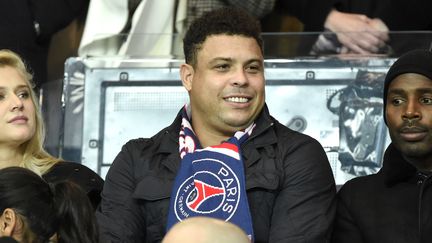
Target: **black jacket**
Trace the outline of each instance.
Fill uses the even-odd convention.
[[[256,126],[250,138],[241,145],[245,164],[246,186],[256,242],[326,242],[329,236],[335,211],[335,184],[325,152],[317,141],[305,135],[293,131],[282,125],[269,115],[266,107],[256,121]],[[150,139],[138,139],[129,141],[115,159],[107,175],[102,195],[101,205],[97,212],[102,242],[159,242],[164,237],[171,191],[175,177],[180,165],[178,142],[181,119],[180,112],[173,124],[161,131]]]
[[[377,174],[353,179],[345,184],[338,193],[338,206],[332,242],[339,243],[418,243],[432,242],[432,182],[431,175],[417,171],[414,167],[403,159],[402,154],[391,144],[385,152],[383,167]]]
[[[45,173],[42,177],[48,182],[54,183],[67,180],[75,183],[79,185],[87,194],[92,204],[95,209],[99,204],[101,199],[100,194],[102,190],[104,181],[99,175],[90,169],[83,165],[78,163],[70,162],[66,162],[62,161],[55,164],[50,170]]]

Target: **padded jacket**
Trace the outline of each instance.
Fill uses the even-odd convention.
[[[335,183],[327,157],[322,147],[315,139],[287,128],[271,117],[265,107],[257,119],[255,128],[249,139],[242,144],[242,154],[245,165],[246,187],[256,242],[328,242],[335,211]],[[125,144],[113,163],[106,177],[100,206],[96,214],[100,226],[101,242],[160,242],[166,233],[166,225],[172,186],[181,161],[179,156],[178,139],[181,122],[180,112],[174,122],[150,139],[134,139]]]

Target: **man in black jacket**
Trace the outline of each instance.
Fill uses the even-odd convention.
[[[335,210],[335,184],[327,157],[321,145],[313,138],[289,129],[271,117],[265,103],[265,88],[263,51],[259,23],[248,14],[238,9],[223,8],[209,13],[194,21],[183,39],[186,63],[180,66],[181,80],[190,97],[190,103],[183,107],[172,124],[151,138],[132,140],[125,144],[113,163],[107,175],[102,194],[102,200],[97,216],[100,226],[101,242],[160,242],[173,221],[181,221],[191,215],[210,216],[252,227],[246,229],[255,242],[326,242],[329,238]],[[178,181],[191,165],[193,173]],[[238,211],[243,211],[244,220],[235,221]],[[208,166],[208,170],[194,171],[202,165]],[[202,159],[196,157],[204,154],[209,157]]]
[[[338,206],[333,239],[334,243],[374,243],[402,243],[431,242],[432,238],[432,117],[432,52],[425,50],[417,50],[406,53],[402,56],[392,65],[387,74],[384,87],[384,100],[385,120],[388,127],[392,142],[387,149],[384,156],[383,167],[377,174],[354,179],[346,183],[338,193]]]

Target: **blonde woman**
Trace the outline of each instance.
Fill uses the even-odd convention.
[[[44,126],[40,109],[39,109],[36,97],[32,87],[32,75],[28,72],[24,63],[20,57],[14,52],[7,50],[0,50],[0,169],[5,167],[18,166],[27,168],[48,180],[53,182],[64,180],[69,180],[74,181],[82,187],[88,194],[94,206],[98,204],[100,198],[99,193],[102,189],[103,181],[98,175],[86,167],[78,163],[65,162],[48,154],[43,148],[44,134]]]

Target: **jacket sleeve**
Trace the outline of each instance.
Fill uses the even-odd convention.
[[[350,207],[349,196],[347,195],[350,191],[349,187],[349,183],[342,187],[338,194],[337,201],[337,210],[335,222],[332,239],[332,243],[343,243],[347,242],[354,243],[364,243],[360,232],[349,209]]]
[[[305,139],[298,136],[293,136],[291,141],[286,141],[286,145],[296,143],[295,146],[284,148],[283,144],[280,152],[283,160],[284,177],[279,194],[276,199],[272,215],[270,234],[270,242],[317,242],[321,243],[330,241],[331,233],[336,207],[335,200],[336,192],[334,178],[326,155],[320,144],[315,140],[305,135]]]
[[[136,185],[134,171],[134,164],[137,162],[140,150],[135,139],[125,145],[115,159],[108,172],[102,193],[102,198],[101,203],[96,213],[100,231],[100,242],[108,243],[113,242],[126,242],[130,243],[137,242],[142,242],[145,237],[145,225],[142,213],[137,203],[133,199],[133,194]]]

